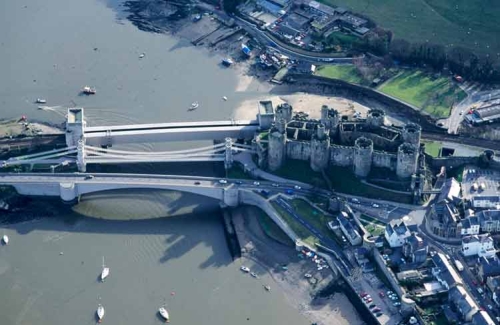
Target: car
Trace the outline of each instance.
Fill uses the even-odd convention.
[[[296,186],[295,184],[294,189],[299,190],[301,189],[301,187],[297,185]]]
[[[400,306],[401,304],[401,303],[397,301],[392,304],[395,306]]]
[[[494,307],[490,304],[487,305],[487,306],[489,310],[492,310],[493,308]]]
[[[370,308],[375,308],[376,306],[377,305],[373,303],[368,306]]]
[[[255,182],[254,180],[253,185],[258,186],[260,185],[260,182],[256,181]]]
[[[202,184],[198,181],[194,182],[194,185],[198,185]]]
[[[288,189],[284,192],[288,195],[293,195],[294,193],[294,191],[290,189]]]
[[[406,262],[403,257],[402,259],[401,257],[400,262],[401,260],[401,264],[406,264]]]
[[[367,296],[369,294],[365,292],[362,292],[359,294],[361,298],[363,298]]]
[[[393,293],[393,291],[389,290],[386,292],[388,296],[391,296]]]
[[[235,181],[235,184],[240,185],[244,184],[243,183],[242,181]]]
[[[342,240],[345,244],[347,241],[347,240],[345,236],[342,236]]]
[[[377,208],[381,207],[377,204],[372,204],[372,207]]]
[[[359,200],[355,198],[352,198],[352,202],[359,203]]]
[[[382,298],[386,297],[385,296],[384,292],[380,291],[382,292],[379,292],[379,296]]]
[[[459,115],[463,115],[464,111],[463,110],[459,112]]]
[[[376,312],[376,317],[379,317],[383,315],[383,313],[382,312],[378,312],[377,314]]]
[[[279,184],[275,183],[273,183],[272,186],[275,187],[279,187]]]
[[[92,175],[86,175],[84,179],[87,180],[94,179],[94,176]]]
[[[376,309],[375,307],[372,311],[375,313],[382,311],[381,310],[378,306]]]
[[[368,294],[363,297],[363,298],[365,301],[371,298],[372,297]]]
[[[370,303],[374,300],[371,298],[370,298],[366,300],[366,303]]]
[[[219,182],[221,184],[227,184],[227,180],[223,179],[220,179]]]
[[[477,282],[474,280],[472,280],[472,283],[476,286],[477,286]]]

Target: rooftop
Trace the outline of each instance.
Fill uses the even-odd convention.
[[[446,180],[441,189],[441,192],[439,196],[438,201],[442,201],[445,200],[449,201],[453,201],[454,198],[458,198],[460,194],[460,183],[453,178],[450,178]]]
[[[432,256],[432,259],[436,267],[440,269],[439,277],[448,284],[449,288],[455,284],[464,284],[461,278],[455,269],[450,263],[444,254],[440,253],[437,253]]]

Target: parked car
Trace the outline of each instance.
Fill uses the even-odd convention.
[[[366,303],[370,303],[374,300],[371,298],[370,298],[366,300]]]
[[[382,311],[381,310],[378,306],[376,309],[375,307],[372,311],[375,313]]]
[[[382,312],[378,312],[377,314],[376,312],[376,317],[379,317],[383,315],[383,313]]]
[[[365,301],[371,298],[372,297],[368,294],[363,297],[363,298]]]
[[[487,305],[487,306],[489,310],[492,310],[493,308],[494,307],[490,304]]]
[[[375,308],[376,306],[377,305],[373,303],[369,305],[369,308]]]
[[[382,292],[379,292],[379,296],[382,298],[386,297],[385,296],[384,292],[380,291]]]
[[[400,306],[401,304],[401,303],[397,301],[392,304],[395,306]]]
[[[389,296],[393,295],[393,291],[389,290],[386,292],[388,296]]]
[[[195,185],[199,185],[202,184],[198,181],[194,182]]]
[[[371,205],[375,208],[379,208],[379,205],[377,204],[373,204]]]
[[[359,294],[361,298],[363,298],[367,296],[369,294],[365,292],[362,292]]]
[[[296,185],[294,187],[296,190],[300,190],[302,188],[300,186]]]
[[[275,183],[273,183],[272,186],[275,187],[279,187],[279,184]]]
[[[220,182],[218,183],[223,184],[227,184],[227,180],[223,179],[222,179],[218,181]]]
[[[234,182],[238,185],[240,185],[244,183],[241,181],[238,181]]]

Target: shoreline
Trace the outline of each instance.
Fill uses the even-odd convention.
[[[365,324],[355,308],[343,292],[336,292],[326,297],[320,297],[319,293],[330,286],[336,279],[333,273],[330,269],[317,270],[315,264],[310,259],[298,257],[298,253],[294,247],[287,246],[270,238],[263,231],[257,217],[259,212],[256,207],[244,206],[232,210],[233,221],[242,251],[242,257],[234,261],[243,265],[252,265],[252,271],[266,273],[284,294],[286,301],[302,315],[311,322],[324,325],[334,325]],[[311,273],[313,282],[304,277],[305,273]],[[286,265],[286,270],[282,267]]]

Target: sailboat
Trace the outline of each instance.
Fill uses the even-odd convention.
[[[103,306],[100,304],[99,303],[97,310],[98,322],[101,323],[105,314],[105,310]]]
[[[5,245],[8,245],[9,241],[9,237],[8,236],[4,234],[2,238],[2,242],[3,241]]]
[[[169,321],[169,314],[165,307],[166,306],[161,306],[163,307],[160,307],[158,311],[162,317],[163,318],[164,318],[166,323],[170,322]]]
[[[109,274],[110,270],[109,268],[105,266],[104,261],[104,256],[103,258],[103,262],[101,276],[101,281],[105,281],[104,280]]]

